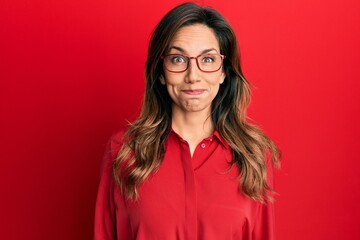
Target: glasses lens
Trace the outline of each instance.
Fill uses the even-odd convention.
[[[170,54],[172,55],[169,55],[164,58],[164,62],[166,69],[168,69],[169,71],[178,72],[186,71],[188,63],[189,59],[186,57],[182,55]]]
[[[206,72],[213,72],[218,70],[221,68],[222,62],[223,59],[221,55],[217,54],[207,54],[209,53],[198,56],[196,59],[198,64],[197,64],[201,71]],[[190,58],[186,56],[184,56],[180,54],[171,54],[164,57],[164,65],[167,70],[173,72],[182,72],[186,70],[189,64]]]
[[[222,64],[222,59],[221,55],[217,54],[205,54],[200,56],[199,56],[197,60],[198,60],[199,66],[202,71],[209,72],[215,71],[219,70]]]

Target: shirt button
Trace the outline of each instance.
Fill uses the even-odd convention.
[[[209,140],[212,141],[214,139],[210,138]]]
[[[202,143],[201,146],[201,148],[205,148],[206,147],[205,143]]]

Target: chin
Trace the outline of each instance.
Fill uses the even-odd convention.
[[[207,107],[201,106],[184,106],[183,110],[184,110],[188,112],[198,112],[207,111],[208,109]]]

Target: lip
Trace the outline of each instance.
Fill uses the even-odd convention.
[[[206,91],[203,89],[190,89],[188,90],[182,90],[182,92],[188,95],[192,95],[197,96],[195,95],[200,95]]]

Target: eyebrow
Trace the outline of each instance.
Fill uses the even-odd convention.
[[[173,49],[180,51],[181,53],[185,53],[186,51],[180,47],[175,46],[171,46],[169,52],[172,48]],[[210,49],[206,49],[201,52],[200,55],[203,54],[210,52],[214,50],[217,52],[218,51],[214,48],[208,48]]]

